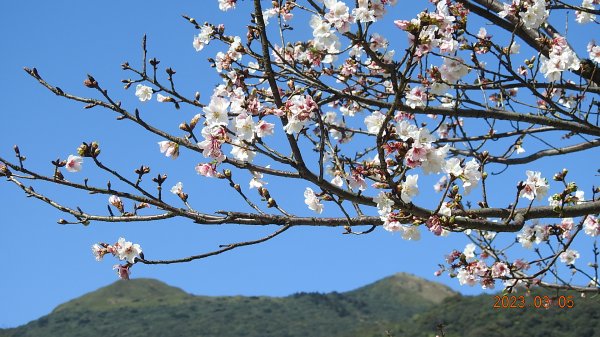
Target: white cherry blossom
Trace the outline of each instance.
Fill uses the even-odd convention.
[[[391,211],[394,204],[393,200],[389,198],[385,192],[382,191],[373,199],[377,204],[378,213],[382,216],[387,216]]]
[[[521,196],[530,200],[536,199],[540,200],[546,195],[549,188],[548,183],[546,179],[541,177],[541,172],[537,171],[530,171],[526,171],[527,176],[527,180],[524,182],[525,186],[521,192]]]
[[[115,246],[116,247],[117,257],[121,260],[126,260],[130,263],[135,263],[135,258],[139,256],[143,252],[139,244],[134,244],[130,241],[126,241],[125,238],[121,237]]]
[[[193,46],[197,52],[201,51],[204,47],[205,46],[209,44],[211,40],[211,37],[214,31],[213,27],[209,25],[203,25],[200,30],[200,33],[196,36],[194,38],[193,42]]]
[[[419,191],[417,183],[418,179],[418,175],[407,175],[405,181],[400,185],[402,186],[401,197],[402,201],[406,203],[410,203],[411,202],[413,197],[417,195]]]
[[[577,10],[576,12],[575,10],[576,17],[576,21],[581,24],[586,24],[592,22],[596,19],[596,15],[592,13],[590,13],[586,11],[581,11]],[[586,9],[595,10],[594,4],[592,0],[583,0],[581,6],[579,6]]]
[[[463,253],[466,259],[472,259],[475,257],[475,253],[476,245],[472,243],[470,243],[466,245],[464,251],[463,249]]]
[[[443,80],[449,83],[455,83],[468,74],[470,68],[466,66],[461,58],[457,57],[449,58],[451,57],[443,57],[444,61],[443,65],[439,69]]]
[[[183,193],[183,183],[181,182],[179,182],[171,188],[170,192],[174,194],[178,195],[182,193]]]
[[[258,188],[262,187],[268,183],[262,180],[263,176],[263,173],[254,171],[251,171],[253,177],[250,181],[249,183],[249,187],[250,189],[254,188]]]
[[[236,159],[241,161],[244,162],[249,162],[251,163],[256,155],[256,152],[253,151],[248,148],[248,145],[238,140],[236,140],[231,143],[232,147],[231,153]]]
[[[227,126],[229,121],[228,120],[228,115],[227,111],[230,103],[227,99],[217,96],[213,96],[209,104],[202,109],[206,115],[206,121],[208,126],[221,125]]]
[[[309,209],[314,211],[319,214],[321,214],[324,208],[324,206],[322,205],[312,189],[307,187],[304,193],[305,200],[305,204],[307,205]]]
[[[135,94],[141,102],[143,102],[148,101],[152,99],[153,90],[151,87],[140,84],[137,84]]]
[[[576,259],[580,258],[580,254],[575,250],[571,249],[567,249],[567,250],[561,253],[559,257],[560,257],[560,261],[568,265],[572,265],[574,264]]]
[[[161,153],[164,153],[166,157],[171,157],[172,160],[176,159],[179,155],[179,145],[176,143],[169,141],[160,141],[162,142],[158,142],[159,148]]]
[[[585,218],[584,223],[584,232],[588,235],[594,237],[600,235],[600,223],[597,217],[596,217],[592,215],[589,215]]]
[[[600,46],[596,45],[595,42],[591,41],[587,46],[587,50],[589,55],[589,58],[593,61],[597,63],[600,63]]]
[[[378,111],[374,111],[371,115],[365,117],[364,122],[367,127],[367,129],[369,133],[377,135],[379,131],[383,125],[383,123],[386,117],[385,115]]]

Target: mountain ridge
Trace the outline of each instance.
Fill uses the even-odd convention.
[[[0,330],[0,337],[45,337],[106,336],[151,337],[156,336],[253,337],[431,337],[440,334],[438,328],[443,325],[445,337],[509,337],[526,335],[530,337],[600,337],[600,295],[584,298],[573,292],[561,292],[561,296],[571,296],[576,306],[570,309],[553,307],[547,309],[530,307],[522,309],[494,308],[494,295],[464,296],[439,283],[428,281],[407,273],[398,273],[347,292],[300,292],[283,297],[255,296],[206,296],[189,294],[180,289],[152,279],[138,279],[116,282],[57,306],[51,313],[17,328]],[[527,302],[532,304],[534,297],[547,296],[555,299],[559,293],[535,289],[513,295],[527,297]]]
[[[440,302],[445,298],[459,294],[446,286],[428,281],[406,273],[398,273],[350,291],[322,293],[314,292],[300,292],[281,297],[259,296],[211,296],[195,295],[153,279],[133,279],[128,281],[120,280],[57,306],[50,314],[18,327],[0,331],[0,336],[73,336],[99,334],[111,336],[110,327],[126,325],[127,317],[135,316],[136,324],[141,330],[132,329],[128,335],[135,336],[147,326],[156,331],[176,332],[178,336],[193,336],[193,330],[203,330],[203,336],[234,336],[245,335],[245,331],[257,331],[257,336],[305,336],[309,333],[316,336],[348,336],[359,327],[367,324],[381,327],[399,319],[405,319]],[[173,321],[185,322],[186,329],[172,325]],[[233,326],[239,327],[237,332],[228,331]],[[269,317],[269,322],[255,323]]]

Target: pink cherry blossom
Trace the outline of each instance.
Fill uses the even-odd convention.
[[[118,264],[113,266],[113,270],[115,270],[119,278],[125,280],[129,280],[130,278],[130,265],[128,264],[124,265],[120,265]]]
[[[203,156],[206,158],[212,158],[218,162],[222,162],[226,158],[221,149],[222,144],[225,142],[226,136],[225,129],[220,126],[215,126],[211,127],[207,126],[202,129],[202,134],[205,140],[197,144],[199,148],[203,149]]]
[[[214,177],[218,174],[217,173],[215,166],[212,164],[205,163],[201,163],[201,164],[196,165],[195,169],[198,174],[207,177]]]
[[[83,158],[79,156],[71,155],[69,155],[66,162],[65,169],[70,172],[77,172],[81,171],[83,162]]]
[[[236,4],[237,0],[218,0],[219,5],[219,9],[222,11],[227,11],[236,7]]]
[[[506,264],[502,262],[495,262],[491,269],[493,278],[498,278],[507,276],[510,272],[510,270]]]
[[[260,120],[256,125],[254,130],[256,134],[257,137],[262,138],[266,136],[269,136],[274,134],[274,129],[275,125],[271,123],[269,123],[263,120]]]
[[[412,108],[420,107],[424,106],[426,101],[427,101],[427,94],[423,88],[424,87],[416,87],[412,89],[411,89],[409,93],[406,94],[406,99],[405,104],[411,107]]]

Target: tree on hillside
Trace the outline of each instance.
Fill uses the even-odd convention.
[[[139,106],[125,107],[109,87],[89,75],[83,82],[90,96],[75,95],[54,85],[35,68],[24,68],[31,77],[58,96],[81,103],[85,109],[104,109],[162,139],[155,151],[173,159],[172,170],[192,168],[177,166],[180,152],[197,158],[198,179],[219,179],[245,206],[243,211],[224,201],[222,210],[207,210],[193,200],[199,191],[168,180],[166,175],[137,162],[127,172],[114,169],[99,143],[84,140],[73,154],[52,161],[53,175],[44,175],[45,169],[29,167],[19,147],[14,146],[15,160],[0,158],[0,175],[27,194],[67,214],[60,224],[88,224],[92,222],[137,222],[181,218],[203,225],[237,224],[247,226],[276,225],[277,229],[264,238],[221,246],[218,250],[172,260],[145,259],[140,246],[121,238],[115,243],[99,243],[92,247],[97,260],[108,254],[124,261],[116,270],[125,279],[135,264],[171,264],[201,259],[240,247],[265,242],[296,226],[339,226],[346,235],[367,235],[378,228],[399,233],[405,240],[418,240],[421,235],[466,235],[471,242],[465,247],[451,247],[437,274],[447,273],[463,284],[491,287],[499,280],[507,288],[536,285],[599,292],[596,238],[599,234],[600,188],[596,187],[600,140],[600,47],[593,40],[571,39],[568,25],[584,25],[590,36],[598,36],[598,0],[569,1],[551,0],[422,0],[423,11],[408,18],[396,0],[252,1],[218,0],[219,9],[248,19],[247,31],[229,31],[226,26],[184,16],[196,33],[191,45],[200,54],[217,44],[221,50],[207,60],[222,79],[211,93],[186,93],[178,90],[176,71],[147,56],[146,36],[142,42],[142,64],[123,63],[125,89],[140,100]],[[108,205],[104,212],[87,212],[71,200],[59,200],[36,191],[29,182],[104,195]],[[149,122],[142,111],[148,104],[162,104],[195,112],[179,123],[178,130]],[[574,182],[568,172],[575,158],[587,158],[589,177]],[[277,195],[268,187],[291,182],[303,185],[304,195]],[[102,172],[113,177],[106,184],[94,184],[83,176],[87,172]],[[293,214],[280,202],[285,198],[307,206],[305,215]],[[576,262],[583,248],[591,251],[593,260],[588,266]],[[496,237],[500,232],[513,233],[510,241]],[[243,6],[251,5],[252,13],[239,13]],[[435,199],[419,197],[435,190]],[[544,162],[542,172],[530,168]],[[80,173],[65,177],[65,171]]]

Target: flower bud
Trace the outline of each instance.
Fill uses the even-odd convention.
[[[121,200],[118,196],[114,195],[111,195],[109,198],[109,203],[119,210],[122,214],[124,211],[124,209],[123,204]]]
[[[84,143],[78,147],[77,150],[78,155],[84,157],[82,156],[86,156],[88,149],[88,148],[87,144]]]
[[[225,169],[223,173],[224,173],[225,177],[229,179],[229,177],[230,179],[232,175],[231,170],[227,169]]]
[[[7,166],[5,165],[0,165],[0,176],[7,176],[7,177],[11,175],[11,173]]]
[[[577,184],[573,182],[569,182],[566,189],[567,191],[567,193],[572,193],[577,191],[578,189]]]
[[[190,127],[187,123],[184,122],[179,125],[179,129],[183,131],[190,132],[192,131]]]
[[[269,198],[267,202],[267,207],[269,208],[276,207],[277,205],[276,201],[273,198]]]
[[[83,85],[89,88],[96,88],[98,85],[97,81],[92,77],[93,76],[88,75],[88,78],[84,80]]]
[[[191,131],[192,130],[193,130],[201,118],[201,114],[196,114],[191,120],[189,126]]]

